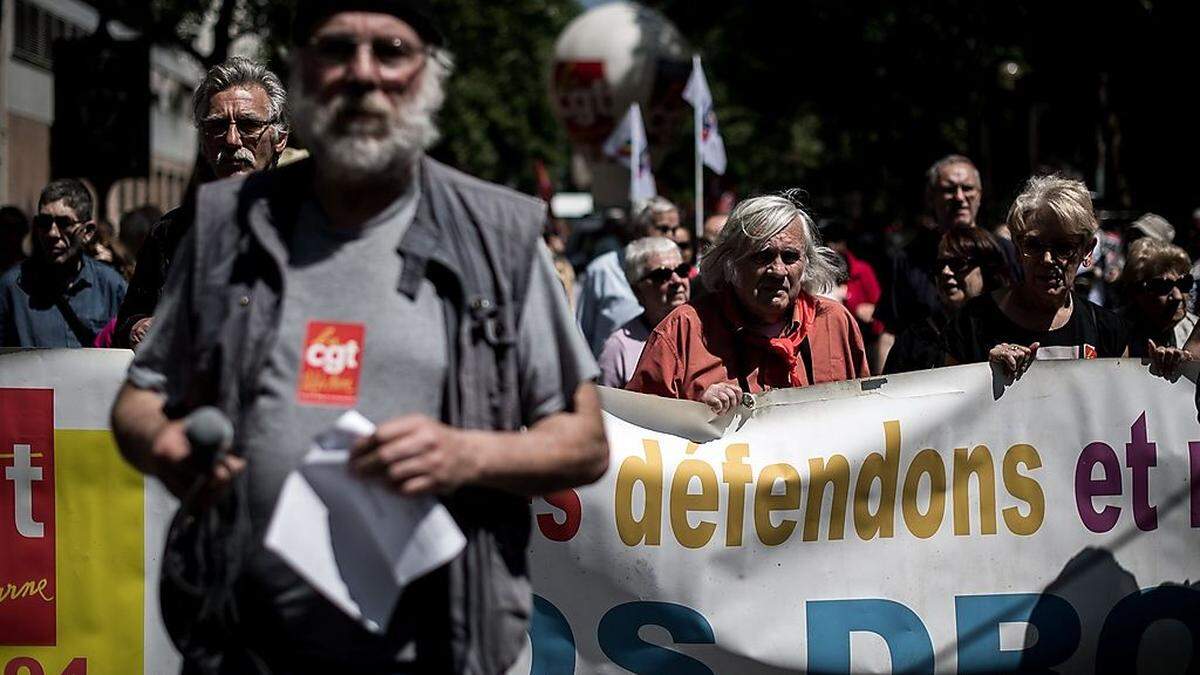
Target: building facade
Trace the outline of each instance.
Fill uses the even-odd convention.
[[[13,204],[29,213],[35,208],[39,191],[51,178],[51,130],[54,123],[54,72],[53,49],[56,39],[82,37],[96,32],[100,14],[91,6],[78,0],[0,0],[0,204]],[[178,52],[153,46],[150,51],[150,158],[149,176],[122,178],[108,193],[106,219],[115,224],[123,212],[149,203],[165,211],[179,204],[191,174],[196,150],[196,133],[191,120],[191,93],[204,73],[195,63]],[[131,37],[131,33],[119,25],[110,24],[110,33],[118,39]]]

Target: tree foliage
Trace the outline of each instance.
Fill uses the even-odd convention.
[[[1162,179],[1170,181],[1182,197],[1186,182],[1136,158],[1170,135],[1200,150],[1200,136],[1181,118],[1168,134],[1145,121],[1151,99],[1180,101],[1179,88],[1160,75],[1165,67],[1195,73],[1196,56],[1186,50],[1197,4],[1123,0],[1113,2],[944,0],[934,3],[899,3],[882,0],[811,0],[792,4],[754,0],[732,3],[709,0],[649,0],[677,24],[704,59],[730,156],[729,178],[741,194],[799,184],[809,190],[818,206],[882,223],[911,218],[921,210],[923,170],[937,157],[956,151],[974,156],[983,171],[990,221],[995,222],[1020,181],[1041,165],[1077,170],[1102,193],[1102,203],[1120,207],[1137,202],[1150,206],[1171,196],[1160,192]],[[689,185],[690,153],[670,150],[681,159],[662,176],[673,185]],[[1094,185],[1102,174],[1107,185]]]

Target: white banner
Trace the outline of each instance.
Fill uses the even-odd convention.
[[[599,484],[533,502],[537,529],[531,562],[537,592],[531,658],[519,668],[534,673],[1009,672],[1194,672],[1200,663],[1200,462],[1200,435],[1191,380],[1167,383],[1133,360],[1038,362],[1022,379],[1006,389],[983,364],[768,394],[729,420],[726,432],[705,421],[702,406],[617,391],[604,391],[612,467]]]
[[[530,649],[511,672],[562,675],[577,673],[989,672],[1022,669],[1037,672],[1194,673],[1200,659],[1200,435],[1191,380],[1166,383],[1132,360],[1038,362],[1021,380],[1006,389],[984,364],[776,392],[729,417],[710,422],[702,405],[604,389],[612,467],[599,484],[534,500],[534,541],[530,558],[536,597]],[[171,673],[179,663],[157,618],[156,573],[171,501],[156,482],[144,480],[120,460],[107,427],[108,406],[124,374],[129,352],[89,350],[0,353],[0,632],[0,671],[19,673]]]

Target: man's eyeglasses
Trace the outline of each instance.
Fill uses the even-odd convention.
[[[1046,242],[1036,237],[1025,237],[1021,242],[1020,248],[1022,255],[1030,258],[1043,259],[1048,252],[1055,261],[1066,262],[1085,253],[1088,240],[1071,242],[1067,241],[1059,242]]]
[[[344,64],[349,62],[356,56],[360,44],[367,44],[375,60],[383,67],[394,68],[418,64],[423,56],[428,52],[427,48],[414,45],[399,37],[363,40],[351,35],[334,34],[315,37],[310,43],[310,48],[320,59],[332,64]]]
[[[1175,280],[1160,278],[1149,279],[1141,282],[1142,289],[1155,295],[1161,296],[1165,296],[1170,294],[1172,290],[1177,288],[1184,295],[1188,294],[1193,288],[1195,284],[1195,280],[1192,276],[1188,275]]]
[[[690,272],[690,265],[685,262],[673,268],[663,267],[652,270],[644,274],[641,279],[643,281],[649,280],[656,285],[660,285],[670,280],[672,275],[676,275],[683,279],[687,279]]]
[[[33,217],[32,222],[33,226],[38,229],[44,231],[48,231],[52,226],[56,226],[59,231],[65,233],[72,232],[83,223],[67,216],[52,216],[48,214],[38,214]]]
[[[961,276],[978,265],[974,261],[968,258],[953,256],[937,257],[935,270],[939,272],[945,268],[949,268],[952,274],[956,276]]]
[[[236,126],[240,139],[254,144],[273,122],[246,118],[233,119],[221,118],[205,119],[201,124],[201,130],[207,136],[214,139],[224,136],[231,125]]]

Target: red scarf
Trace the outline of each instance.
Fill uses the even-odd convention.
[[[765,369],[770,365],[784,370],[791,387],[798,387],[813,383],[806,382],[800,372],[799,348],[813,323],[816,310],[816,299],[802,290],[794,303],[791,322],[780,337],[768,338],[746,328],[746,321],[731,292],[725,295],[725,309],[739,331],[744,343],[765,353],[769,358],[764,360],[761,367]],[[760,376],[760,380],[765,381],[769,379]]]

